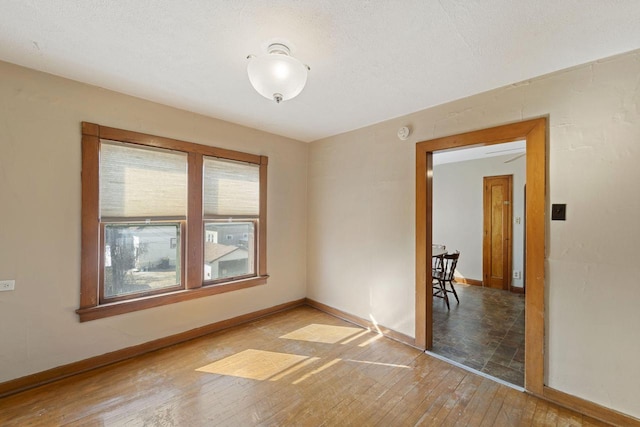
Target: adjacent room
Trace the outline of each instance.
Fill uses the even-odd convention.
[[[0,1],[0,425],[640,425],[640,338],[638,228],[640,167],[640,2],[587,0],[515,2],[444,1],[256,1],[130,2]]]
[[[460,254],[454,265],[445,265],[445,270],[453,269],[452,274],[441,279],[454,279],[443,284],[445,291],[441,292],[437,278],[434,282],[434,296],[441,296],[433,299],[433,353],[444,357],[518,386],[524,386],[524,288],[523,284],[524,258],[526,145],[524,140],[496,145],[438,152],[434,154],[433,181],[433,219],[434,265],[441,262],[439,256],[443,254]]]

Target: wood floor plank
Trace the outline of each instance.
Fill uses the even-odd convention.
[[[482,382],[488,386],[486,392],[476,394],[470,404],[469,411],[465,411],[458,424],[474,426],[480,425],[498,392],[503,386],[488,379],[486,379]]]
[[[558,427],[570,427],[581,426],[583,423],[582,415],[575,412],[569,409],[561,408],[561,406],[558,410],[558,419],[557,423]]]
[[[442,396],[444,401],[440,409],[434,414],[427,416],[420,420],[420,423],[427,425],[442,425],[449,416],[451,414],[460,414],[462,410],[466,407],[482,381],[482,377],[475,375],[466,375],[455,390],[448,394]]]
[[[522,413],[524,406],[527,397],[525,393],[514,389],[510,389],[506,391],[506,396],[494,423],[497,426],[510,426],[519,425],[522,417]]]
[[[553,404],[549,404],[549,407],[546,414],[544,424],[547,425],[552,426],[556,426],[558,422],[558,408],[557,406]]]
[[[400,363],[378,362],[382,364],[378,365],[367,365],[366,374],[374,381],[364,392],[355,394],[354,398],[343,412],[342,417],[331,417],[334,419],[345,419],[349,420],[355,425],[364,425],[363,415],[376,412],[377,407],[388,398],[393,395],[389,391],[407,375],[411,373],[411,367]],[[413,360],[407,359],[404,363],[409,363]],[[331,418],[326,421],[332,422]],[[419,356],[414,354],[415,358]]]
[[[443,425],[447,426],[522,425],[602,426],[597,421],[473,374],[400,343],[385,338],[309,307],[299,307],[236,327],[0,399],[0,426],[7,426],[213,426],[294,425],[315,426],[366,426]]]
[[[432,371],[432,374],[411,385],[403,396],[396,403],[375,425],[380,426],[401,425],[416,406],[423,402],[425,398],[429,396],[436,388],[452,371],[454,367],[438,360],[436,363],[443,368]]]
[[[418,403],[413,411],[409,411],[407,417],[401,417],[402,423],[418,425],[428,425],[426,421],[438,412],[446,400],[447,395],[453,392],[459,385],[464,378],[470,374],[466,371],[456,367],[450,371],[448,375],[429,393],[425,397],[422,401]]]
[[[499,387],[496,393],[493,397],[489,406],[479,426],[493,426],[502,407],[504,400],[509,389],[509,388],[505,386],[503,387]]]
[[[535,413],[537,404],[539,399],[531,395],[527,395],[523,406],[521,419],[519,425],[525,427],[531,426],[533,422],[533,418]]]
[[[374,402],[373,402],[354,419],[355,425],[386,425],[384,424],[395,417],[396,413],[395,411],[402,400],[408,399],[407,394],[412,392],[419,396],[422,392],[415,389],[421,385],[425,386],[426,376],[438,370],[443,377],[448,372],[449,368],[436,359],[422,357],[418,357],[408,364],[409,369],[404,371],[398,378],[396,382],[381,393]]]
[[[549,407],[549,403],[538,399],[538,401],[536,408],[532,421],[532,426],[537,426],[546,425],[546,415]]]

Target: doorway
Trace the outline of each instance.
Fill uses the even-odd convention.
[[[544,381],[544,279],[545,233],[544,215],[546,204],[545,200],[546,178],[546,118],[542,118],[421,142],[416,145],[416,305],[415,345],[424,349],[431,349],[433,337],[432,307],[433,299],[430,275],[431,258],[433,202],[432,198],[433,172],[433,152],[452,148],[498,144],[522,139],[526,139],[526,180],[527,184],[526,207],[526,266],[526,279],[527,287],[525,333],[525,389],[543,395]]]

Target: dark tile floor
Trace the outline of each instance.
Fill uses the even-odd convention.
[[[433,345],[432,352],[482,372],[519,386],[524,386],[524,295],[505,291],[461,284],[454,284],[461,302],[457,304],[452,294],[450,301],[451,309],[447,310],[444,300],[435,297],[433,304]]]

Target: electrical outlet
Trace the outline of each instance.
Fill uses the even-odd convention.
[[[0,281],[0,291],[10,291],[15,290],[15,280],[4,280]]]
[[[521,272],[516,270],[517,271],[513,271],[513,278],[516,279],[520,279],[521,277]]]

